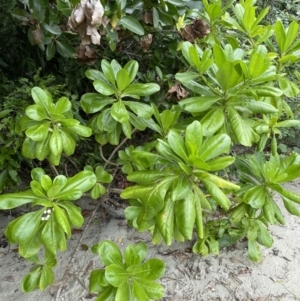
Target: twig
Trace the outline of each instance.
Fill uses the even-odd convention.
[[[78,241],[74,251],[69,261],[66,269],[62,278],[60,286],[55,297],[55,301],[58,301],[60,296],[63,284],[66,280],[70,273],[71,266],[73,263],[75,259],[76,255],[79,250],[82,241],[85,233],[86,231],[89,227],[97,211],[102,203],[108,198],[110,191],[110,184],[107,189],[107,193],[100,197],[100,199],[98,203],[94,209],[90,217],[87,222],[86,226],[84,228]],[[121,147],[129,138],[125,138],[114,150],[111,154],[107,160],[109,162],[115,154]],[[109,163],[105,162],[104,166],[104,170],[106,168]],[[115,169],[114,174],[114,176],[117,170],[118,169]],[[135,131],[134,129],[132,133],[136,132]],[[116,189],[115,192],[116,194]]]
[[[124,138],[122,142],[115,148],[107,160],[109,163],[115,154],[128,139],[129,141],[129,138],[125,137],[127,138]],[[106,162],[105,161],[104,168],[105,169],[107,167],[108,163]],[[133,135],[136,131],[136,130],[135,128],[132,132]]]
[[[104,162],[110,165],[112,165],[118,167],[119,165],[115,163],[108,161],[104,156],[102,151],[102,147],[100,146],[99,145],[99,150],[100,156],[103,160]]]
[[[71,163],[79,173],[80,170],[76,163],[69,157],[65,156],[67,159],[67,160],[71,162]]]
[[[59,174],[59,173],[56,168],[53,164],[50,164],[50,166],[52,170],[56,175],[57,177]],[[50,163],[50,162],[49,161],[49,163]]]
[[[108,193],[105,193],[100,199],[98,203],[94,209],[85,227],[84,228],[78,241],[75,249],[69,261],[66,269],[61,281],[61,283],[65,282],[69,273],[71,266],[75,259],[75,257],[78,251],[80,246],[83,239],[83,237],[86,231],[90,225],[94,217],[102,202],[108,197]],[[55,301],[58,301],[60,296],[60,293],[62,288],[62,284],[61,284],[57,292],[55,299]]]

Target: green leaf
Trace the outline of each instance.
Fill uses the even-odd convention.
[[[41,240],[43,243],[46,249],[53,254],[56,254],[59,247],[59,242],[64,234],[61,229],[56,222],[55,222],[53,213],[52,213],[49,220],[45,223],[45,225],[41,233]]]
[[[223,170],[224,169],[233,163],[234,163],[235,159],[234,157],[228,156],[223,156],[225,157],[216,158],[205,162],[208,164],[210,172],[211,171]]]
[[[225,91],[237,85],[243,81],[243,75],[240,66],[231,62],[227,61],[226,61],[221,65],[220,65],[218,70],[216,73],[216,78],[221,88]]]
[[[169,198],[167,198],[164,203],[164,206],[162,210],[157,214],[156,218],[156,222],[160,232],[167,246],[172,244],[174,227],[174,212],[175,202],[174,202]]]
[[[133,287],[133,291],[136,298],[141,301],[155,300],[159,300],[163,297],[165,292],[163,286],[157,283],[156,282],[138,278],[134,278],[132,283]]]
[[[292,21],[294,22],[291,22],[286,33],[286,35],[283,49],[285,53],[292,44],[297,37],[298,33],[299,26],[297,22],[296,21]]]
[[[131,110],[141,118],[150,119],[153,113],[153,111],[152,107],[147,104],[135,102],[129,101],[123,101],[124,105],[130,107]]]
[[[72,226],[79,227],[80,227],[83,225],[84,221],[84,219],[81,213],[81,208],[77,206],[70,202],[59,202],[59,206],[65,209],[67,213]]]
[[[186,147],[184,142],[180,135],[175,131],[172,128],[169,132],[167,137],[168,141],[169,144],[172,149],[180,158],[186,162],[188,162],[188,155]]]
[[[286,209],[290,214],[300,217],[300,211],[295,204],[288,199],[284,197],[282,197],[284,202],[284,205]]]
[[[164,262],[162,260],[153,258],[148,260],[141,266],[142,268],[143,273],[139,274],[138,277],[147,280],[155,280],[160,278],[164,275],[166,267]]]
[[[92,129],[89,127],[81,125],[78,125],[68,128],[77,134],[83,137],[90,137],[92,134]]]
[[[65,41],[60,41],[56,39],[55,42],[56,42],[56,46],[57,52],[61,55],[66,58],[74,58],[76,53],[76,51],[75,49],[69,42]]]
[[[20,244],[25,244],[31,240],[36,234],[39,229],[41,221],[41,218],[43,214],[43,209],[40,210],[28,213],[25,214],[18,218],[8,225],[5,231],[7,237],[8,237],[11,242],[16,242]],[[11,235],[7,235],[8,233]]]
[[[50,138],[49,145],[50,149],[54,156],[58,156],[62,153],[63,147],[63,143],[59,130],[56,129],[58,128],[54,128]]]
[[[184,199],[180,200],[175,203],[175,212],[176,222],[178,229],[183,236],[187,239],[191,240],[192,239],[193,229],[195,221],[196,216],[195,207],[195,201],[193,193],[189,193]]]
[[[75,151],[76,146],[76,142],[70,134],[66,131],[62,129],[61,128],[59,132],[61,137],[61,138],[63,142],[62,149],[66,156],[71,156]]]
[[[54,57],[56,49],[54,40],[47,46],[46,51],[46,60],[49,61]]]
[[[32,192],[32,190],[25,190],[27,191],[11,193],[3,194],[0,195],[0,209],[2,210],[6,210],[15,208],[28,203],[31,203],[38,199],[39,197]]]
[[[247,8],[246,6],[243,16],[243,20],[244,28],[245,28],[247,32],[249,32],[253,25],[255,21],[255,7],[253,6],[248,6]]]
[[[51,176],[46,175],[42,175],[40,179],[40,181],[41,185],[44,190],[44,191],[48,192],[49,189],[52,188],[53,185],[52,180],[50,177]]]
[[[203,135],[207,137],[211,136],[217,132],[222,126],[223,125],[225,120],[225,116],[223,111],[223,107],[218,107],[210,110],[201,118],[201,122],[203,133]]]
[[[116,79],[119,92],[121,92],[129,85],[130,81],[128,72],[124,69],[122,69],[118,71]]]
[[[117,292],[115,297],[115,301],[122,301],[124,300],[133,301],[135,300],[133,292],[133,290],[131,282],[127,281],[121,286],[117,289]]]
[[[42,246],[41,240],[39,239],[38,235],[34,235],[29,241],[24,244],[20,244],[18,250],[20,255],[25,258],[28,259],[37,255],[37,254],[40,250]]]
[[[101,67],[104,74],[107,80],[113,85],[115,85],[115,77],[113,69],[111,65],[107,60],[103,59],[101,62]]]
[[[98,200],[99,196],[104,195],[106,191],[106,189],[102,184],[98,183],[97,182],[93,188],[92,188],[90,192],[91,198],[96,200],[97,198]]]
[[[34,141],[41,141],[45,139],[47,137],[49,129],[51,123],[47,121],[42,121],[42,122],[38,124],[27,129],[25,133],[27,137]]]
[[[254,142],[258,141],[259,137],[254,131],[245,121],[234,108],[230,107],[227,108],[229,116],[228,114],[228,116],[231,127],[238,142],[245,146],[251,146],[253,142]]]
[[[95,113],[102,110],[105,107],[110,104],[114,103],[116,100],[116,99],[105,96],[103,96],[97,93],[85,93],[81,98],[81,105],[83,110],[87,113]]]
[[[66,97],[61,97],[57,102],[55,106],[55,113],[58,114],[62,114],[68,112],[70,110],[71,110],[72,105],[68,98]]]
[[[279,193],[282,196],[290,200],[299,204],[300,204],[300,194],[297,193],[286,189],[281,186],[282,185],[276,184],[270,184],[269,187],[273,189]]]
[[[38,289],[38,284],[40,277],[42,267],[40,266],[34,266],[35,269],[33,270],[22,279],[21,283],[21,287],[22,291],[27,292],[29,292],[35,290],[37,287]]]
[[[55,219],[58,224],[63,230],[67,235],[68,238],[72,237],[71,236],[71,229],[69,220],[65,212],[65,210],[61,209],[59,206],[54,203],[53,202],[54,209],[54,213]]]
[[[38,87],[34,87],[33,89],[32,87],[31,94],[33,99],[35,103],[43,107],[45,111],[49,114],[50,114],[50,111],[51,105],[53,102],[52,98],[50,94],[45,92],[44,90]]]
[[[113,118],[117,121],[121,123],[123,123],[129,121],[129,117],[130,118],[125,106],[121,99],[120,99],[112,105],[111,110],[110,112]]]
[[[106,171],[104,169],[102,166],[98,165],[95,170],[95,173],[97,177],[97,180],[104,183],[111,183],[113,179],[113,176],[111,175]]]
[[[101,93],[103,95],[108,96],[118,92],[117,91],[115,87],[114,87],[110,84],[102,80],[96,80],[93,82],[94,88],[95,88],[97,92]]]
[[[261,254],[260,249],[258,245],[255,241],[248,240],[248,255],[251,260],[255,262],[260,262],[261,260]]]
[[[257,239],[258,243],[259,243],[269,248],[272,247],[273,243],[273,239],[271,235],[268,230],[263,223],[258,221],[257,223],[259,227],[259,230]]]
[[[282,90],[284,94],[285,95],[289,97],[295,97],[299,94],[300,90],[298,86],[293,82],[286,78],[280,78],[279,81],[279,85]]]
[[[187,127],[185,133],[185,143],[188,154],[191,155],[200,156],[203,137],[201,122],[195,121]]]
[[[172,184],[172,188],[170,198],[171,196],[172,201],[175,201],[180,200],[185,198],[186,196],[190,191],[190,184],[187,176],[185,175],[181,175],[175,179]]]
[[[133,82],[133,81],[135,78],[136,77],[139,66],[138,62],[133,60],[132,60],[128,62],[127,62],[125,66],[122,68],[124,69],[128,72],[129,76],[129,79],[130,83]]]
[[[40,121],[44,119],[49,119],[47,115],[47,111],[41,106],[37,104],[33,105],[31,105],[26,108],[26,115],[30,118],[37,121]]]
[[[217,187],[214,183],[207,179],[202,179],[202,181],[205,187],[208,191],[211,196],[217,203],[219,205],[225,210],[227,210],[230,208],[231,204],[230,200],[228,198],[223,192],[222,190]]]
[[[248,102],[243,105],[245,107],[254,113],[263,114],[275,114],[279,111],[274,106],[265,102],[259,101],[250,101],[252,102]]]
[[[134,83],[130,85],[122,92],[121,97],[123,98],[127,96],[131,97],[148,96],[153,94],[159,91],[160,90],[160,86],[158,84],[150,83],[144,84],[138,83]]]
[[[258,208],[256,209],[262,208],[265,202],[266,198],[266,190],[265,186],[261,185],[260,186],[256,186],[249,189],[248,189],[243,198],[245,202],[246,203],[250,205],[251,205],[252,208]]]
[[[132,181],[130,182],[135,182],[142,185],[150,185],[154,183],[158,180],[167,176],[171,176],[172,174],[165,171],[149,170],[145,170],[147,171],[135,171],[130,174],[127,176],[127,180]]]
[[[111,264],[106,268],[105,272],[105,276],[108,282],[115,287],[120,287],[126,283],[130,275],[126,270],[125,268],[119,265],[115,264]]]
[[[49,132],[47,136],[44,140],[36,142],[35,154],[37,159],[41,161],[42,161],[47,157],[48,157],[51,151],[49,145],[51,135]]]
[[[285,49],[284,48],[286,41],[286,33],[281,20],[278,20],[275,25],[275,34],[276,40],[280,50],[281,54],[284,53]]]
[[[202,213],[201,201],[201,197],[198,192],[199,192],[200,189],[198,187],[198,191],[196,191],[194,192],[195,210],[195,217],[196,231],[197,235],[199,238],[203,238],[204,234],[203,222]]]
[[[201,154],[199,158],[205,161],[209,160],[220,155],[221,154],[229,152],[231,143],[231,141],[230,137],[226,134],[218,134],[205,140],[202,146],[201,150]]]
[[[221,100],[221,97],[217,96],[203,96],[199,97],[194,97],[186,99],[180,101],[179,104],[182,109],[187,111],[191,113],[194,113],[203,112],[207,110],[215,103],[220,100]]]
[[[131,17],[127,16],[123,16],[121,20],[119,21],[121,25],[122,25],[126,28],[130,30],[130,31],[139,35],[144,35],[144,29],[140,23],[135,19]]]
[[[114,243],[113,242],[104,240],[98,244],[94,245],[92,248],[92,252],[99,255],[101,262],[107,266],[114,264],[118,266],[123,267],[123,264],[122,255],[118,246]]]
[[[22,148],[22,152],[23,156],[32,159],[34,159],[36,154],[36,148],[37,142],[33,141],[29,138],[26,138],[23,143]]]
[[[269,68],[270,62],[270,61],[265,59],[262,55],[258,53],[255,53],[251,55],[249,63],[249,70],[251,78],[255,79],[265,72]]]

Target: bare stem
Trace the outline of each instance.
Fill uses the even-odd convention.
[[[102,148],[103,147],[99,146],[99,150],[100,156],[106,164],[112,165],[118,167],[119,165],[115,163],[108,161],[104,156],[102,150]]]
[[[125,144],[126,141],[130,139],[126,137],[127,138],[124,138],[121,142],[113,151],[107,160],[107,162],[106,161],[104,165],[104,169],[106,168],[109,163],[106,163],[109,162],[110,162],[113,157],[117,151],[121,148],[123,144]],[[132,132],[132,134],[136,132],[136,130],[135,128]]]

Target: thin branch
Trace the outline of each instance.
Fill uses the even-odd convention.
[[[70,273],[69,270],[70,270],[73,263],[81,245],[83,238],[85,233],[89,227],[96,213],[100,206],[104,201],[108,200],[110,191],[110,187],[111,183],[107,188],[107,192],[102,196],[100,198],[98,203],[94,209],[85,226],[78,241],[74,251],[69,261],[66,269],[62,278],[60,282],[61,283],[59,288],[55,297],[55,301],[57,301],[60,299],[60,295],[62,290],[63,284],[67,279]],[[126,138],[117,146],[115,150],[117,150],[126,142],[128,138]],[[113,176],[115,176],[117,169],[115,169],[114,172]],[[112,155],[117,151],[113,152],[110,158],[111,160]],[[104,165],[105,169],[106,165]]]
[[[119,165],[115,163],[108,161],[104,156],[102,151],[102,147],[100,146],[99,146],[99,150],[100,156],[104,162],[110,165],[112,165],[118,167]]]
[[[59,174],[59,173],[54,165],[49,162],[51,168],[55,175],[58,176]]]
[[[122,142],[115,148],[107,160],[109,163],[113,157],[118,150],[123,146],[123,143],[124,145],[126,141],[130,139],[131,138],[126,138],[128,137],[124,138]],[[107,167],[108,163],[106,162],[104,165],[104,170]],[[132,132],[133,135],[136,131],[136,130],[135,128]]]

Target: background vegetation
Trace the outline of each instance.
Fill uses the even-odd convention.
[[[80,227],[84,222],[80,208],[73,203],[85,193],[100,201],[115,188],[128,203],[125,214],[129,224],[140,231],[151,231],[154,243],[193,240],[193,252],[201,254],[218,253],[220,248],[235,243],[238,239],[247,238],[249,259],[261,261],[260,246],[271,247],[273,240],[268,230],[269,225],[285,222],[281,210],[273,199],[274,193],[279,193],[287,212],[299,216],[300,195],[284,189],[283,184],[300,176],[300,145],[297,139],[299,128],[299,74],[300,48],[298,14],[299,1],[213,1],[120,1],[78,1],[23,0],[19,1],[1,1],[0,14],[3,25],[0,30],[1,69],[0,82],[1,109],[0,116],[0,209],[6,210],[29,204],[33,206],[7,226],[5,234],[10,243],[19,244],[19,254],[35,264],[22,281],[22,290],[44,289],[53,282],[57,250],[66,250],[72,227]],[[145,245],[127,246],[123,257],[117,246],[109,242],[101,242],[92,249],[106,267],[91,274],[90,290],[98,295],[98,300],[135,300],[160,299],[164,289],[154,281],[164,273],[164,265],[155,259],[143,263],[147,251]],[[24,192],[12,192],[21,181],[29,184]],[[44,259],[40,259],[40,250],[44,250]],[[108,249],[113,256],[106,256]]]

